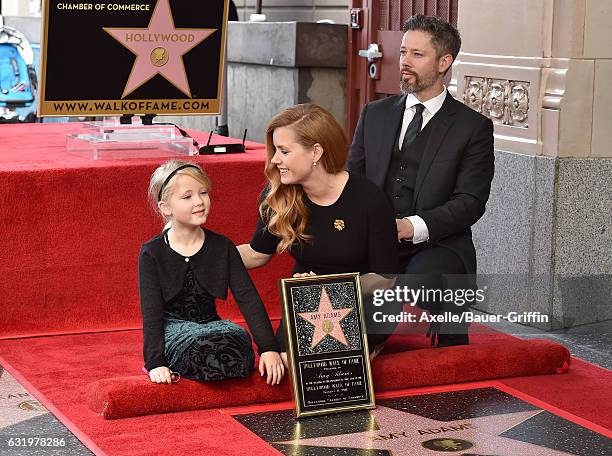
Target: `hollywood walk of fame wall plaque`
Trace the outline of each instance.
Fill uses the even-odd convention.
[[[43,18],[43,31],[38,111],[41,116],[90,116],[136,114],[219,114],[229,0],[209,0],[202,2],[187,0],[76,0],[68,2],[57,0],[45,0]]]
[[[293,384],[293,391],[297,417],[374,408],[374,397],[358,273],[287,279],[281,281],[284,317],[288,340],[288,355]]]

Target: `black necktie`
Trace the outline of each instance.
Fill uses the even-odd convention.
[[[424,109],[425,108],[423,104],[415,104],[414,107],[416,111],[414,116],[408,126],[403,139],[402,146],[400,150],[403,151],[412,143],[421,129],[423,118],[422,114]]]

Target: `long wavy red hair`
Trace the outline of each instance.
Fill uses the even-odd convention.
[[[259,207],[260,215],[267,225],[268,231],[281,239],[277,248],[277,252],[284,252],[295,243],[310,241],[310,237],[306,232],[310,215],[305,203],[305,195],[302,186],[298,184],[281,184],[279,169],[271,161],[276,151],[273,142],[274,130],[280,127],[289,127],[293,130],[297,143],[307,149],[313,148],[317,142],[324,151],[318,163],[330,174],[337,174],[345,169],[349,146],[345,132],[330,112],[315,104],[300,104],[288,108],[278,113],[268,125],[266,133],[266,143],[267,153],[265,173],[269,183],[269,190]]]

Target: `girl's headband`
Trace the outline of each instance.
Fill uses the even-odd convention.
[[[186,164],[181,166],[180,166],[170,173],[164,181],[158,193],[158,202],[161,201],[162,192],[169,182],[180,170],[191,167],[201,171],[201,170],[198,166],[191,164]]]

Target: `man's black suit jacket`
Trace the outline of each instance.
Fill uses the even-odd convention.
[[[433,122],[429,139],[419,166],[415,185],[413,206],[416,214],[424,220],[429,230],[429,244],[452,249],[462,260],[468,274],[476,274],[476,256],[470,227],[484,214],[494,172],[494,161],[493,126],[491,120],[461,103],[447,93],[443,106],[429,122]],[[355,133],[349,156],[348,170],[363,175],[383,189],[392,151],[397,144],[397,138],[404,114],[406,95],[398,95],[369,103],[362,111]],[[415,214],[402,214],[403,217]]]

